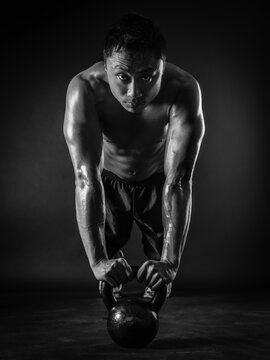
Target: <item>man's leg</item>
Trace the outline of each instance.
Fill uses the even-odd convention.
[[[102,179],[104,188],[105,196],[106,215],[105,234],[106,248],[109,259],[113,259],[123,257],[123,253],[121,249],[127,242],[129,240],[133,224],[132,203],[132,194],[130,191],[129,187],[122,183],[120,178],[119,178],[114,174],[106,170],[104,170],[102,174]],[[113,289],[116,297],[120,294],[121,289],[121,285]]]
[[[143,187],[136,189],[134,204],[134,219],[142,233],[142,240],[145,254],[149,260],[160,260],[163,246],[164,233],[162,219],[162,196],[165,179],[165,175],[162,173],[153,176],[149,180]],[[145,293],[145,297],[149,298],[153,296],[154,292],[150,288],[146,288]],[[167,285],[167,297],[170,295],[172,287],[171,283]]]

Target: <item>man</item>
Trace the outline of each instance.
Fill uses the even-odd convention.
[[[134,276],[131,268],[120,250],[129,239],[134,220],[142,232],[144,251],[149,260],[143,263],[137,274],[138,280],[144,283],[147,290],[154,291],[164,284],[171,284],[176,277],[187,236],[191,215],[192,193],[192,176],[204,133],[204,125],[200,89],[197,81],[189,74],[175,65],[166,62],[166,45],[163,36],[150,20],[139,14],[133,13],[124,16],[108,30],[104,43],[104,61],[95,64],[72,79],[67,90],[64,133],[74,168],[76,189],[76,214],[79,230],[90,265],[96,280],[105,281],[115,288],[131,280]]]

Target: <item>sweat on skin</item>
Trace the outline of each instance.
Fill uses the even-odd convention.
[[[170,64],[150,53],[139,55],[122,50],[114,53],[105,61],[94,65],[73,78],[68,88],[64,127],[64,133],[73,163],[76,181],[76,214],[80,233],[91,268],[97,280],[107,281],[113,287],[132,279],[133,275],[131,268],[125,258],[109,259],[106,250],[106,241],[104,233],[106,217],[105,195],[101,177],[102,168],[105,168],[116,173],[119,177],[145,179],[163,166],[166,179],[163,190],[162,217],[164,232],[164,243],[160,260],[147,260],[138,271],[137,278],[154,290],[164,283],[172,282],[177,274],[185,244],[190,222],[192,203],[192,179],[194,168],[204,134],[204,124],[200,89],[196,80],[189,74],[174,65]],[[166,143],[157,145],[152,153],[146,153],[147,141],[157,133],[161,134],[166,125]],[[138,145],[137,152],[131,152],[130,145],[121,146],[122,155],[120,157],[116,138],[122,134],[122,139],[133,138],[132,147]],[[129,126],[120,126],[122,120],[122,124],[136,121],[140,130],[135,137],[128,133]],[[111,136],[111,144],[103,144],[103,135],[105,133]],[[148,161],[152,165],[142,167],[142,161]],[[163,155],[156,156],[158,145]],[[134,170],[133,174],[127,169],[131,163]],[[162,121],[157,122],[157,115]]]

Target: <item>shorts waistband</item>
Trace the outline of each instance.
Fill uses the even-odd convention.
[[[108,170],[103,168],[102,175],[102,177],[104,177],[119,181],[120,182],[130,185],[137,186],[143,186],[147,184],[156,183],[158,180],[159,179],[165,180],[165,175],[163,171],[158,173],[156,173],[145,179],[144,180],[132,181],[125,179],[121,178],[114,173]]]

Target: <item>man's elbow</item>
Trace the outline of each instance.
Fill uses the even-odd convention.
[[[181,177],[178,183],[179,188],[183,191],[186,192],[191,192],[192,188],[192,176],[190,174],[186,174],[182,177]]]
[[[192,190],[192,176],[189,174],[184,174],[184,175],[173,181],[167,181],[167,188],[172,190],[174,193],[174,191],[178,191],[183,192],[187,194],[190,194]],[[170,193],[170,191],[166,191],[169,193]]]
[[[174,175],[172,176],[167,176],[167,181],[170,185],[178,187],[187,187],[187,188],[192,186],[192,170],[189,170],[184,167],[182,167],[181,170],[176,171]]]
[[[81,165],[75,172],[75,185],[77,189],[82,190],[86,190],[95,189],[97,185],[99,185],[101,181],[101,177],[99,172],[97,171],[90,171],[88,167],[84,165]]]
[[[76,189],[81,190],[82,190],[88,187],[89,189],[90,183],[89,178],[81,168],[75,171],[75,183]]]
[[[190,195],[192,192],[192,178],[190,177],[183,177],[180,183],[180,186],[183,191],[184,192],[186,193],[184,194]]]

